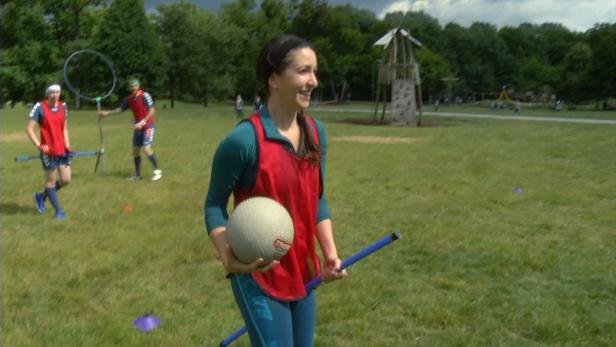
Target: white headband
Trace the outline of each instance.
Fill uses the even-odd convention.
[[[61,86],[58,84],[53,84],[49,86],[48,86],[46,90],[46,94],[48,94],[52,92],[60,92],[61,90]]]

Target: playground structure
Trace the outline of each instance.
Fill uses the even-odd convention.
[[[422,47],[422,44],[405,30],[399,27],[391,30],[377,41],[374,45],[384,47],[384,58],[374,62],[379,65],[377,77],[373,84],[373,90],[376,90],[375,97],[374,120],[376,121],[380,106],[382,105],[381,120],[384,120],[385,112],[388,96],[388,89],[391,84],[391,116],[390,125],[405,125],[420,126],[422,112],[420,104],[422,99],[419,67],[414,54],[414,46]]]
[[[500,92],[499,96],[495,102],[495,106],[500,108],[502,109],[505,107],[514,108],[514,103],[510,97],[508,91],[507,85],[503,85],[501,88],[501,92]]]

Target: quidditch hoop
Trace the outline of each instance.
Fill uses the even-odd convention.
[[[116,84],[116,76],[115,71],[113,65],[109,59],[100,53],[96,51],[89,49],[83,49],[74,52],[67,58],[64,64],[63,71],[64,76],[64,80],[68,88],[76,95],[81,98],[85,100],[91,101],[95,101],[99,98],[102,99],[107,97],[112,94],[115,88]],[[88,96],[80,94],[76,89],[70,82],[68,75],[68,66],[70,61],[76,56],[84,53],[93,54],[99,57],[107,66],[112,76],[112,85],[107,93],[101,96]]]

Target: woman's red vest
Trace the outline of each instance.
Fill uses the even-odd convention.
[[[66,121],[66,117],[64,105],[59,100],[57,103],[58,111],[53,112],[47,100],[43,100],[39,103],[43,114],[42,120],[39,124],[40,132],[41,144],[45,144],[49,146],[53,156],[64,156],[65,154],[64,130]]]
[[[143,99],[143,90],[139,89],[134,96],[131,94],[127,97],[128,101],[129,107],[133,113],[135,124],[146,118],[149,111],[148,107],[144,104]],[[143,129],[150,127],[154,120],[154,116],[152,116],[147,122],[144,126]]]
[[[248,198],[256,196],[264,196],[275,200],[282,204],[288,211],[292,218],[294,226],[294,240],[290,249],[284,257],[280,259],[280,264],[265,273],[256,272],[251,275],[263,290],[272,297],[283,300],[295,300],[306,296],[305,284],[320,273],[320,265],[315,249],[315,241],[318,201],[321,189],[320,168],[309,160],[287,150],[280,141],[266,138],[264,129],[258,111],[248,118],[254,127],[258,144],[258,167],[256,181],[253,187],[248,191],[238,189],[234,190],[234,201],[235,205]],[[312,136],[318,144],[319,140],[316,124],[313,119],[306,116],[307,123],[311,125],[312,133],[306,136]]]

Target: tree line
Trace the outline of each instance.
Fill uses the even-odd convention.
[[[347,5],[329,5],[326,0],[256,0],[237,0],[225,3],[219,12],[208,11],[185,1],[158,5],[154,11],[146,11],[143,0],[9,0],[0,5],[1,100],[30,102],[40,98],[46,82],[61,81],[63,63],[69,54],[80,48],[91,48],[104,54],[114,63],[121,87],[116,90],[116,99],[126,93],[124,80],[129,76],[138,76],[147,90],[158,97],[201,103],[230,99],[239,93],[250,99],[255,94],[264,92],[255,80],[254,65],[260,48],[270,38],[287,32],[306,38],[314,45],[319,57],[319,87],[317,97],[324,100],[350,98],[358,100],[372,100],[375,61],[383,57],[383,48],[372,45],[392,28],[403,27],[424,45],[416,51],[425,99],[444,96],[447,86],[442,78],[452,76],[459,79],[452,84],[453,94],[464,96],[478,95],[496,97],[504,84],[517,98],[535,98],[554,95],[574,103],[605,99],[616,96],[616,24],[599,23],[585,32],[571,31],[559,23],[528,24],[500,27],[478,21],[467,27],[452,22],[442,25],[434,18],[423,12],[396,12],[379,19],[372,12]],[[88,79],[96,80],[98,72],[92,70]]]

